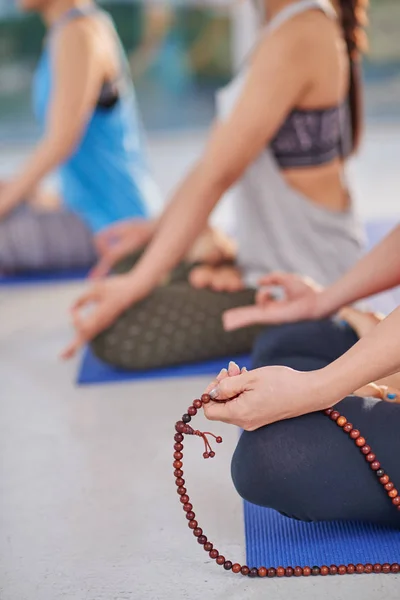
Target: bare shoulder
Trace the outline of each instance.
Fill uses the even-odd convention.
[[[96,52],[96,37],[94,34],[94,27],[91,19],[86,17],[74,19],[64,25],[57,33],[55,41],[56,52],[65,55],[70,53],[71,56],[85,55],[89,55]]]
[[[267,57],[274,58],[283,62],[290,60],[292,65],[304,66],[304,58],[310,59],[311,57],[325,52],[329,52],[335,49],[335,45],[340,35],[340,30],[336,21],[325,14],[321,11],[315,10],[311,10],[297,15],[289,20],[270,35],[265,35],[261,42],[257,52],[257,57],[261,61]]]

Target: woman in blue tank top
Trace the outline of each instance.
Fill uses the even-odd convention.
[[[65,267],[89,264],[95,259],[95,239],[101,240],[109,225],[134,218],[138,219],[138,244],[147,242],[154,226],[148,217],[159,206],[160,196],[149,171],[144,156],[134,90],[122,49],[110,17],[91,2],[75,0],[21,0],[22,9],[38,11],[47,26],[48,34],[34,80],[33,101],[35,114],[43,128],[43,136],[19,173],[0,187],[0,270]],[[46,211],[23,201],[34,196],[37,186],[44,177],[57,168],[59,174],[62,209]]]

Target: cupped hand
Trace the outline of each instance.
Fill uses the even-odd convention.
[[[155,229],[155,221],[151,220],[137,219],[126,221],[122,221],[114,224],[99,233],[95,237],[95,246],[99,257],[98,261],[89,274],[89,278],[94,279],[99,279],[106,276],[119,261],[146,245],[150,240],[154,233]]]
[[[277,272],[266,276],[260,280],[259,284],[261,288],[256,297],[255,305],[231,309],[225,312],[223,316],[224,330],[229,331],[256,324],[277,324],[317,318],[320,316],[318,302],[323,288],[310,279],[294,274],[287,274]],[[283,299],[277,298],[274,291],[278,286],[283,292]]]
[[[112,324],[129,306],[143,297],[137,290],[132,293],[132,287],[126,275],[112,277],[95,283],[84,293],[80,296],[71,308],[72,320],[75,330],[75,336],[73,340],[64,350],[61,355],[64,359],[71,358],[83,345]]]
[[[326,408],[339,401],[327,390],[321,393],[321,389],[318,372],[302,373],[283,366],[272,366],[244,372],[236,375],[222,377],[207,388],[207,392],[214,400],[204,406],[205,416],[211,420],[220,421],[236,425],[248,431],[253,431],[265,425],[281,420],[295,417]]]

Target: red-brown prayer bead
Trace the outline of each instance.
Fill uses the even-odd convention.
[[[311,568],[309,566],[305,566],[303,569],[303,576],[307,577],[311,575]]]
[[[382,485],[383,485],[387,484],[390,480],[388,475],[383,475],[385,476],[382,476],[379,480]]]
[[[360,437],[356,439],[355,442],[358,447],[361,447],[365,445],[365,438],[361,437]]]
[[[348,422],[343,428],[343,431],[346,433],[350,433],[350,432],[353,428],[353,424]]]
[[[327,576],[329,573],[329,567],[326,566],[326,565],[322,565],[320,569],[320,574],[323,576]]]
[[[197,409],[193,406],[192,406],[188,408],[187,414],[190,416],[195,416],[197,413]]]
[[[276,569],[271,567],[271,568],[268,569],[268,573],[267,574],[268,578],[274,578],[276,575]]]
[[[376,460],[376,455],[374,453],[370,452],[366,457],[366,460],[371,463]]]
[[[330,419],[334,421],[335,421],[340,417],[340,413],[339,412],[334,410],[330,415]]]
[[[397,497],[398,493],[397,489],[392,489],[394,490],[391,490],[388,494],[389,497],[393,499],[396,497]]]
[[[241,571],[242,575],[247,576],[249,574],[250,570],[248,566],[245,565],[241,567]]]
[[[184,505],[183,508],[184,511],[187,512],[191,511],[193,507],[191,503],[188,503]]]
[[[287,567],[285,570],[285,576],[288,577],[292,577],[294,573],[294,569],[291,567]]]
[[[207,394],[203,394],[201,397],[202,404],[207,404],[209,403],[211,399],[209,395]]]
[[[345,565],[339,565],[338,570],[339,575],[345,575],[347,573],[347,569]]]
[[[374,462],[370,463],[370,466],[373,471],[378,471],[380,469],[381,465],[379,461],[372,461]]]
[[[393,563],[391,566],[391,572],[396,574],[400,572],[400,565],[397,563]]]
[[[264,567],[260,567],[258,570],[258,576],[261,577],[266,577],[268,572],[266,568]]]
[[[240,573],[241,571],[241,565],[237,563],[234,563],[232,567],[232,572],[236,574]],[[390,566],[389,567],[390,569]]]
[[[276,571],[277,571],[277,577],[281,577],[285,576],[285,569],[282,567],[278,567]]]
[[[210,542],[206,542],[206,544],[204,544],[204,549],[206,552],[210,552],[213,548],[213,544]]]
[[[364,572],[368,574],[372,573],[373,571],[373,565],[369,563],[368,563],[364,565]]]
[[[301,567],[297,566],[294,569],[294,574],[297,578],[298,577],[302,576],[303,572],[303,569]]]
[[[189,528],[190,528],[194,530],[198,527],[198,522],[195,520],[191,520],[188,524]]]
[[[181,495],[180,501],[182,504],[186,504],[188,503],[190,499],[188,495],[186,494],[182,496]]]
[[[360,574],[364,573],[364,565],[360,563],[356,565],[356,571],[359,575]]]
[[[347,573],[350,574],[354,574],[356,570],[356,568],[354,564],[351,564],[347,565]]]
[[[175,469],[174,474],[174,475],[176,478],[184,476],[183,475],[183,471],[180,469]]]
[[[182,433],[176,433],[174,437],[175,442],[182,442],[184,439],[184,435],[183,437]]]
[[[201,528],[197,527],[193,532],[194,536],[198,538],[199,537],[202,535],[203,531]]]
[[[392,481],[391,483],[390,480],[384,487],[387,492],[388,490],[388,492],[394,489],[394,485]]]
[[[353,429],[350,433],[350,438],[353,439],[357,439],[360,435],[360,434],[359,430],[355,429]]]
[[[361,452],[366,455],[370,454],[371,450],[371,447],[369,445],[365,445],[361,448]]]
[[[338,571],[338,569],[336,565],[331,565],[329,569],[330,575],[336,575]]]
[[[210,558],[215,559],[217,558],[219,554],[218,550],[214,549],[212,549],[209,554]]]
[[[175,482],[178,487],[182,487],[185,483],[185,480],[182,478],[177,478]]]
[[[216,560],[217,564],[221,566],[225,563],[225,557],[223,556],[218,556]]]
[[[347,420],[344,416],[340,416],[336,421],[337,425],[340,427],[344,427],[346,425],[347,421]]]
[[[374,563],[373,569],[374,573],[376,573],[377,574],[382,572],[382,565],[378,563],[376,563],[375,565]]]
[[[183,463],[181,461],[177,460],[175,460],[173,464],[174,469],[181,469],[183,465]]]
[[[202,407],[202,403],[201,400],[197,399],[195,401],[194,399],[193,405],[196,409],[200,409]]]
[[[382,566],[382,572],[386,574],[390,573],[391,571],[391,565],[388,563],[384,563]]]
[[[392,499],[392,503],[396,506],[400,506],[400,496],[396,496],[396,497]]]

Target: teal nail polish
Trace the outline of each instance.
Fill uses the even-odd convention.
[[[344,326],[348,326],[348,322],[346,320],[343,320],[339,321],[339,325],[340,324]]]
[[[397,394],[391,393],[389,394],[387,394],[387,398],[391,400],[393,400],[397,398]]]

